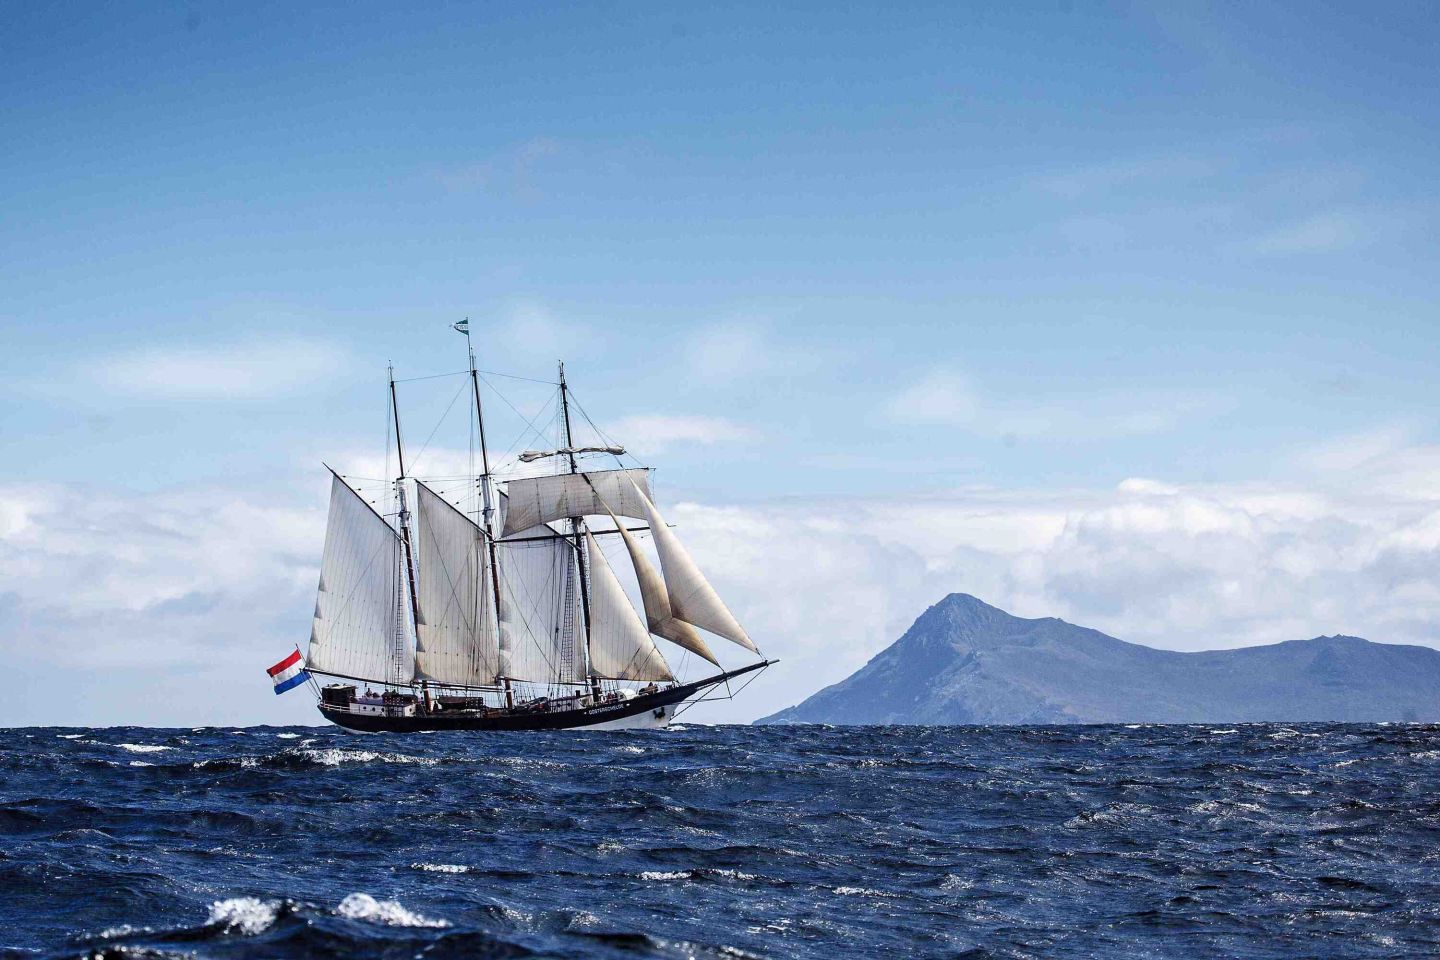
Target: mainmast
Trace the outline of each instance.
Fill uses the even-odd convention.
[[[454,327],[465,334],[466,338],[482,465],[482,474],[479,480],[481,488],[486,547],[490,563],[490,573],[497,638],[501,620],[499,576],[495,542],[492,481],[475,356],[469,330],[469,317]],[[501,678],[508,706],[514,701],[509,678]]]
[[[569,517],[578,567],[582,606],[582,615],[585,631],[585,643],[581,646],[585,652],[582,676],[589,676],[589,664],[588,647],[591,635],[591,610],[586,575],[585,550],[582,540],[585,530],[583,517]],[[559,364],[559,383],[566,452],[571,474],[579,473],[575,452],[568,400],[568,391],[563,360]]]
[[[421,620],[416,589],[416,580],[410,533],[410,516],[403,482],[406,477],[395,381],[392,364],[388,369],[390,394],[399,469],[399,476],[395,482],[400,508],[399,517],[409,588],[411,611],[417,630]],[[396,662],[395,668],[398,675],[399,661],[403,659],[403,652],[394,658]]]

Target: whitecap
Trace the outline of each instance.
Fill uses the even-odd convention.
[[[292,732],[284,732],[276,734],[276,738],[281,739],[296,739],[300,737],[300,735]]]
[[[129,767],[152,767],[156,765],[149,762],[137,760],[133,760],[129,762]]]
[[[115,744],[118,748],[134,753],[152,753],[166,751],[172,749],[171,747],[159,745],[125,743]]]
[[[885,892],[869,888],[843,886],[833,888],[833,892],[837,895],[856,895],[879,896],[885,896]]]
[[[450,864],[411,863],[411,868],[419,871],[458,874],[471,872],[471,868],[467,866]]]
[[[650,881],[664,881],[673,880],[690,879],[692,875],[690,871],[647,871],[640,874],[640,879]]]
[[[298,753],[323,766],[336,766],[346,763],[366,763],[379,760],[387,763],[433,765],[438,761],[433,759],[417,757],[400,754],[387,754],[364,750],[350,750],[338,748],[300,749]]]
[[[85,735],[81,734],[62,734],[57,736],[62,739],[72,740],[76,740],[81,738]]]
[[[336,911],[339,916],[351,919],[380,923],[388,926],[442,928],[450,926],[449,921],[429,919],[407,909],[396,900],[378,900],[369,894],[357,892],[349,895],[339,904]]]
[[[148,934],[154,932],[151,927],[138,927],[128,924],[123,924],[117,927],[107,928],[96,934],[94,938],[104,940],[130,936],[138,934]]]
[[[217,901],[211,905],[208,923],[219,925],[228,930],[247,935],[256,935],[264,932],[275,922],[281,902],[277,900],[264,900],[248,896]]]
[[[1216,730],[1211,730],[1208,732],[1212,735],[1218,735],[1237,734],[1239,729],[1218,729]]]

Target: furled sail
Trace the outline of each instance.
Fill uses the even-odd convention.
[[[494,684],[499,668],[495,631],[490,565],[482,531],[466,516],[423,483],[418,483],[415,541],[417,595],[420,618],[417,628],[415,679],[447,684],[474,686]]]
[[[397,625],[401,616],[399,580],[400,540],[391,527],[346,483],[334,476],[314,621],[306,665],[313,670],[378,681],[409,683],[413,666],[407,657],[402,660],[395,656]]]
[[[502,538],[556,519],[603,514],[608,510],[623,516],[644,517],[642,499],[648,496],[648,472],[642,468],[544,476],[512,480],[506,486],[507,499]]]
[[[611,514],[630,556],[640,588],[649,631],[699,655],[719,667],[719,661],[693,626],[673,616],[665,583],[623,524]]]
[[[660,559],[673,616],[730,640],[752,652],[760,652],[706,579],[676,536],[668,527],[645,491],[636,486],[633,491],[642,503]]]
[[[590,666],[592,675],[610,679],[644,681],[666,681],[674,679],[673,674],[591,534],[587,531],[585,535],[590,587]]]
[[[581,600],[573,546],[567,539],[555,537],[544,540],[495,544],[500,576],[499,673],[504,677],[539,682],[579,682],[583,674],[578,653],[583,629]]]

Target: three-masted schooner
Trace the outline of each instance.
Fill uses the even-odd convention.
[[[664,727],[691,703],[734,693],[730,681],[770,665],[701,572],[654,504],[647,467],[584,468],[596,456],[625,454],[619,445],[577,446],[571,427],[571,394],[560,364],[556,450],[526,451],[517,458],[529,475],[496,477],[486,445],[479,373],[472,346],[468,376],[481,466],[460,498],[407,473],[393,369],[388,384],[398,475],[386,478],[387,495],[378,508],[333,469],[327,531],[305,672],[334,681],[316,687],[321,714],[339,726],[362,731],[599,729]],[[642,617],[598,544],[601,538],[617,538],[624,546],[643,605]],[[715,667],[700,679],[678,681],[656,637]],[[724,670],[700,630],[733,642],[758,659],[736,669]],[[659,571],[638,542],[646,534],[653,540]],[[453,325],[469,339],[468,320]]]

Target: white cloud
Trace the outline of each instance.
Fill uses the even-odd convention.
[[[485,325],[486,329],[475,342],[490,344],[537,376],[550,377],[555,374],[555,362],[569,356],[577,356],[594,342],[591,330],[584,324],[558,317],[541,302],[530,300],[518,300],[508,305],[499,320]],[[492,362],[488,357],[482,360],[482,367]]]
[[[1352,214],[1329,210],[1273,229],[1254,238],[1244,245],[1248,251],[1256,254],[1277,256],[1312,253],[1326,253],[1347,250],[1370,240],[1373,234],[1373,226],[1364,219]]]
[[[699,719],[746,719],[778,709],[846,676],[898,636],[925,607],[950,591],[966,591],[1023,616],[1059,616],[1129,640],[1177,649],[1228,647],[1344,632],[1384,641],[1440,645],[1440,447],[1390,444],[1349,467],[1297,459],[1299,479],[1286,483],[1187,484],[1130,476],[1105,489],[1004,491],[982,488],[865,499],[795,499],[765,504],[664,502],[665,513],[762,649],[783,661],[733,704],[696,711]],[[281,505],[221,488],[119,495],[58,484],[0,486],[0,651],[18,677],[93,674],[144,666],[149,673],[115,685],[107,719],[199,722],[244,709],[246,720],[308,718],[308,708],[273,704],[258,670],[306,635],[324,524],[323,490],[319,482],[302,504]],[[191,681],[205,676],[233,687],[239,699],[215,699]]]
[[[1068,198],[1078,198],[1132,187],[1138,183],[1159,184],[1173,191],[1177,183],[1189,183],[1215,175],[1223,166],[1215,158],[1199,155],[1155,155],[1123,158],[1054,171],[1039,178],[1036,183],[1042,190]]]
[[[678,528],[758,641],[785,661],[764,683],[765,696],[793,701],[842,678],[892,641],[928,605],[952,590],[971,593],[1022,616],[1058,616],[1136,642],[1184,650],[1250,645],[1342,632],[1378,640],[1440,646],[1440,591],[1432,575],[1440,556],[1440,503],[1421,488],[1405,499],[1388,489],[1353,489],[1337,494],[1328,483],[1189,485],[1130,478],[1108,491],[959,491],[943,496],[724,508],[687,504],[671,511]],[[749,717],[769,706],[738,704],[733,715]],[[1429,490],[1440,484],[1440,458],[1436,458]]]
[[[883,417],[898,424],[955,427],[980,436],[1025,439],[1086,440],[1154,435],[1174,428],[1183,419],[1216,406],[1215,399],[1184,395],[1105,397],[1088,396],[1084,405],[1025,406],[989,401],[962,376],[947,370],[936,370],[896,393],[880,407]]]
[[[850,362],[849,353],[811,337],[802,342],[780,336],[775,323],[770,319],[741,317],[699,328],[682,342],[679,359],[694,378],[704,382],[725,382],[764,377],[790,378],[812,374],[824,368],[837,368]]]
[[[654,455],[679,445],[707,445],[750,442],[759,435],[752,428],[722,417],[687,415],[642,414],[622,418],[606,429],[607,433],[616,438],[633,454]]]
[[[889,418],[898,422],[917,424],[960,424],[973,423],[980,411],[980,405],[968,382],[956,374],[944,372],[934,372],[900,391],[885,404],[884,411]]]
[[[448,192],[461,194],[488,192],[509,196],[525,196],[534,192],[536,176],[542,163],[560,153],[560,144],[550,137],[535,137],[504,148],[483,159],[445,164],[433,164],[420,171],[423,180],[436,184]]]
[[[301,391],[343,372],[350,362],[347,353],[333,344],[296,338],[281,338],[187,347],[144,347],[87,362],[82,376],[105,389],[124,394],[182,400],[258,400]]]

